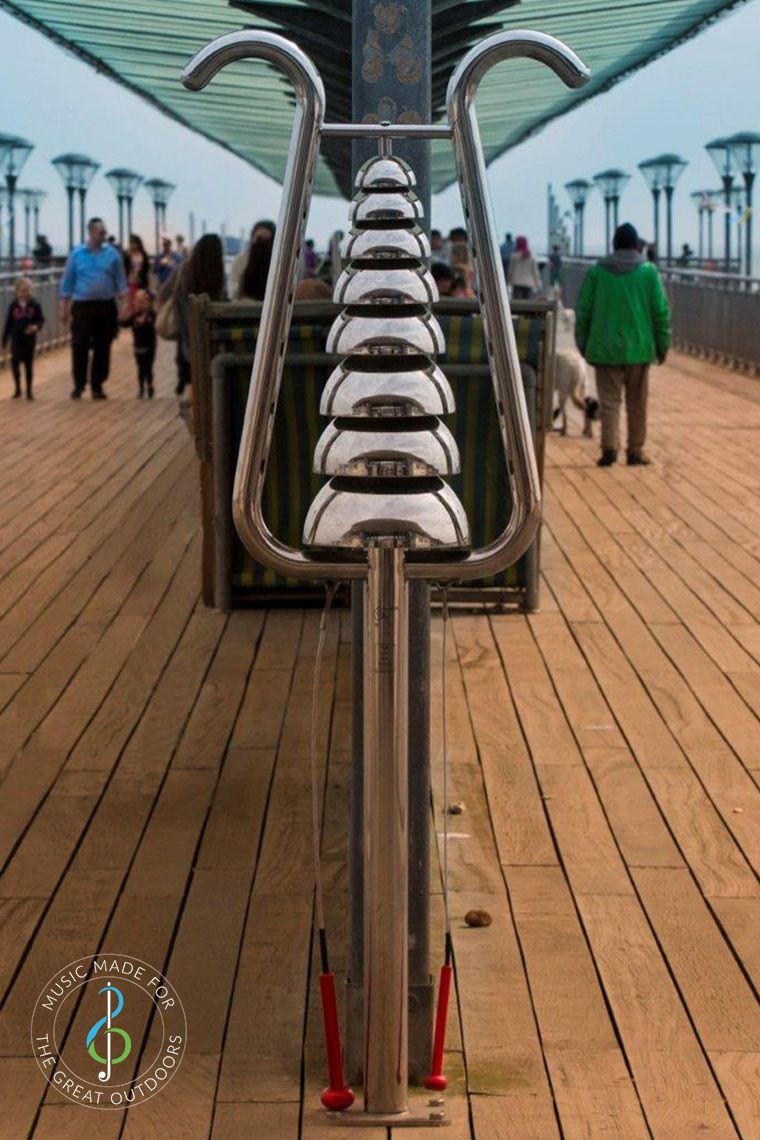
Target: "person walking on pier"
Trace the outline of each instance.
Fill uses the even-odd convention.
[[[3,349],[10,341],[11,351],[11,368],[15,385],[14,398],[21,397],[21,366],[25,369],[26,394],[27,400],[32,400],[33,365],[36,345],[36,334],[44,324],[43,312],[38,302],[32,295],[32,280],[23,276],[16,281],[14,287],[15,299],[11,302],[6,317],[2,338]]]
[[[191,316],[189,299],[191,295],[206,295],[213,301],[219,301],[225,298],[224,254],[220,237],[215,234],[204,234],[194,246],[190,254],[176,269],[159,293],[158,300],[159,306],[169,304],[174,305],[178,331],[176,360],[178,380],[174,392],[180,396],[191,382],[190,355],[190,336]]]
[[[512,295],[515,300],[530,300],[541,291],[541,279],[537,264],[531,252],[527,237],[521,235],[516,238],[514,250],[508,262],[507,281],[512,290]]]
[[[128,288],[121,253],[106,242],[107,230],[101,218],[91,218],[88,224],[88,240],[70,253],[60,287],[60,315],[62,323],[71,322],[72,361],[74,384],[71,399],[80,399],[89,379],[93,399],[106,399],[103,385],[109,376],[111,344],[118,331],[118,301],[127,296]]]
[[[132,328],[135,360],[137,365],[138,391],[137,395],[139,399],[146,395],[151,400],[154,395],[153,369],[157,344],[156,327],[156,314],[152,295],[146,288],[137,292],[134,299],[134,306],[132,314],[122,321],[123,326]]]
[[[627,461],[630,466],[648,465],[650,461],[644,453],[649,367],[654,361],[664,363],[670,344],[670,312],[667,297],[656,265],[644,259],[638,247],[638,235],[632,224],[626,223],[616,229],[613,241],[613,253],[592,267],[584,279],[576,305],[576,344],[583,357],[595,367],[601,412],[602,452],[597,465],[604,467],[614,464],[618,457],[622,397],[625,393],[628,438]]]

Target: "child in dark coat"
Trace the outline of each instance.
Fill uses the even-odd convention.
[[[21,397],[21,366],[25,369],[27,399],[32,400],[33,365],[36,343],[36,334],[44,324],[44,317],[41,307],[32,294],[33,285],[30,279],[24,277],[17,280],[14,286],[15,298],[9,306],[3,331],[2,342],[3,349],[10,341],[11,353],[11,367],[15,385],[14,398]]]
[[[153,367],[157,343],[155,326],[156,316],[152,294],[147,290],[141,289],[136,292],[134,299],[134,311],[131,316],[122,322],[123,326],[132,328],[135,358],[137,365],[139,387],[137,397],[142,399],[146,392],[149,399],[154,397]]]

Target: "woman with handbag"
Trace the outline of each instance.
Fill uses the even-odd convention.
[[[189,296],[207,294],[212,301],[224,300],[224,271],[223,248],[220,238],[214,234],[207,234],[202,236],[193,248],[190,254],[175,270],[162,287],[158,298],[160,307],[156,327],[157,334],[164,339],[177,341],[176,365],[178,377],[175,392],[179,396],[190,383],[190,313]]]

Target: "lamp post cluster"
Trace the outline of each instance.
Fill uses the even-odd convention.
[[[0,238],[4,213],[7,212],[7,249],[3,250],[0,243],[0,261],[5,259],[13,270],[17,256],[17,207],[20,202],[24,210],[24,250],[27,257],[32,251],[32,239],[36,242],[40,235],[39,223],[40,209],[47,195],[46,190],[19,187],[18,181],[21,170],[34,147],[32,143],[16,136],[0,133]],[[134,197],[142,184],[148,191],[154,204],[156,249],[158,250],[161,227],[166,226],[166,206],[175,187],[172,183],[156,178],[145,181],[142,175],[126,168],[116,168],[107,172],[105,176],[117,199],[119,218],[119,241],[122,246],[132,229],[132,208]],[[68,199],[68,248],[73,248],[75,241],[75,216],[77,203],[79,208],[78,240],[85,240],[86,202],[88,190],[101,165],[86,155],[66,152],[51,161],[64,185]]]
[[[33,144],[17,136],[0,134],[0,176],[4,177],[4,191],[2,205],[8,212],[8,254],[9,261],[12,267],[15,260],[16,220],[16,204],[18,180],[20,172],[33,148]]]
[[[87,191],[100,165],[87,156],[72,153],[58,156],[52,163],[58,172],[65,186],[68,198],[68,238],[69,250],[74,246],[74,224],[75,196],[78,195],[80,212],[79,241],[84,241],[86,211],[85,206]]]
[[[760,133],[742,132],[729,137],[716,139],[705,146],[722,179],[722,190],[698,190],[690,193],[699,216],[699,258],[713,259],[713,219],[722,195],[725,215],[724,258],[726,272],[730,272],[732,245],[731,218],[738,216],[743,225],[737,228],[737,251],[740,269],[749,277],[752,273],[753,192],[756,174],[760,163]],[[584,212],[589,193],[595,187],[599,189],[605,203],[606,249],[610,248],[611,236],[618,224],[619,200],[630,176],[622,170],[612,169],[600,172],[589,182],[580,178],[567,183],[565,187],[575,211],[574,253],[582,256],[584,241]],[[641,162],[637,165],[652,194],[654,243],[660,249],[660,203],[664,194],[666,210],[666,262],[673,263],[673,198],[676,185],[688,163],[677,154],[665,153]],[[744,247],[742,252],[742,227],[744,231]],[[744,185],[736,184],[740,175]]]
[[[584,218],[585,206],[589,192],[593,189],[592,184],[584,179],[577,179],[566,184],[565,188],[570,198],[574,211],[573,253],[577,256],[582,255],[584,244]]]
[[[652,193],[654,210],[654,242],[656,249],[660,249],[660,196],[664,192],[666,204],[666,259],[668,264],[672,264],[673,256],[673,197],[676,184],[688,164],[685,160],[675,154],[666,153],[639,163],[638,167]]]
[[[160,226],[166,223],[166,205],[175,186],[158,178],[145,181],[142,175],[130,169],[115,168],[107,172],[105,176],[118,201],[119,243],[123,246],[132,228],[132,211],[134,198],[141,185],[148,190],[153,201],[156,218],[156,251],[159,247]],[[85,197],[92,179],[99,168],[99,164],[85,156],[76,154],[65,154],[52,161],[57,168],[66,188],[69,200],[69,249],[74,245],[74,196],[78,191],[80,203],[80,241],[84,241],[85,215]]]
[[[132,209],[134,197],[143,182],[143,177],[135,172],[125,168],[115,168],[105,174],[105,176],[117,198],[118,210],[119,243],[123,248],[126,236],[132,232]]]
[[[145,188],[150,193],[154,207],[155,241],[155,246],[157,253],[160,248],[160,232],[166,225],[166,207],[170,196],[175,188],[174,184],[155,178],[145,182]]]
[[[725,212],[725,228],[724,247],[726,272],[730,271],[731,251],[731,218],[736,211],[743,210],[746,227],[744,246],[744,271],[747,276],[752,275],[752,214],[754,183],[760,157],[760,134],[753,132],[741,132],[729,137],[713,139],[706,147],[722,180]],[[741,230],[737,233],[738,253],[741,268]],[[743,178],[743,187],[734,184],[740,174]]]

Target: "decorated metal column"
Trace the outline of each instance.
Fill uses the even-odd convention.
[[[410,668],[409,719],[410,749],[417,759],[409,774],[410,859],[409,912],[411,917],[409,976],[411,1021],[409,1053],[410,1071],[417,1078],[425,1071],[432,1020],[433,988],[430,972],[429,914],[430,838],[429,788],[430,766],[429,741],[430,692],[430,586],[421,581],[410,587],[410,641],[413,658]],[[352,111],[354,122],[422,124],[431,120],[431,0],[417,0],[413,5],[398,3],[377,4],[376,0],[352,0]],[[362,691],[358,686],[354,693],[353,773],[355,810],[350,845],[350,895],[348,1000],[356,1014],[351,1020],[352,1030],[360,1025],[363,932],[362,901]],[[430,141],[421,138],[396,140],[394,151],[414,168],[417,194],[422,208],[421,228],[430,236]],[[352,587],[352,653],[357,663],[364,658],[362,585]],[[352,1081],[359,1081],[362,1070],[362,1043],[357,1033],[350,1031],[346,1041],[347,1067]],[[352,147],[353,175],[377,151],[376,141],[356,138]]]

